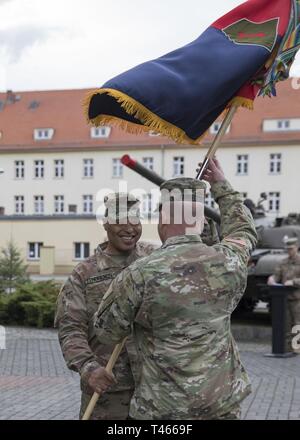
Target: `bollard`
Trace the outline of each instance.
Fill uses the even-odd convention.
[[[267,354],[264,356],[269,357],[286,358],[294,356],[294,352],[288,352],[286,344],[286,335],[287,329],[286,325],[287,307],[288,294],[292,292],[296,289],[293,286],[276,285],[272,286],[269,286],[269,290],[271,297],[272,331],[272,354]]]

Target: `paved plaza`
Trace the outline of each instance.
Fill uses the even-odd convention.
[[[23,420],[27,419],[40,420],[70,420],[78,418],[80,395],[78,374],[68,371],[62,357],[55,330],[42,330],[15,328],[6,328],[6,349],[0,349],[0,419]],[[270,353],[270,345],[261,343],[244,343],[239,343],[242,359],[252,381],[253,393],[243,402],[243,419],[300,420],[300,356],[286,359],[277,359],[264,357],[264,353]]]

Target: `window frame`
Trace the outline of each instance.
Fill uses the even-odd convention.
[[[124,167],[122,163],[120,158],[113,158],[112,161],[112,178],[123,178],[124,172]],[[117,170],[117,173],[115,173],[115,170]]]
[[[93,214],[94,212],[94,198],[92,194],[85,194],[82,196],[83,208],[83,213],[86,214]],[[88,208],[90,209],[87,209]]]
[[[83,178],[86,179],[93,179],[94,177],[94,159],[90,158],[87,158],[83,159]]]
[[[39,261],[40,259],[40,251],[41,247],[45,244],[42,242],[28,242],[27,253],[27,260],[30,261]],[[34,244],[34,255],[36,256],[32,257],[30,255],[30,245]]]
[[[154,171],[154,157],[148,156],[147,157],[143,157],[142,161],[144,166],[151,171]]]
[[[65,196],[63,195],[54,195],[54,213],[57,214],[64,214],[65,212]],[[61,209],[62,206],[62,211]]]
[[[74,256],[73,260],[78,261],[82,261],[84,260],[90,256],[90,243],[88,242],[74,242]],[[80,257],[76,257],[76,246],[79,245],[80,245]],[[86,254],[86,245],[88,248],[87,256],[85,256]]]
[[[21,195],[18,195],[14,196],[14,207],[15,215],[24,215],[25,211],[25,196]],[[18,212],[17,206],[19,206],[20,205],[22,207],[21,212]],[[22,200],[16,200],[20,198],[22,198]]]
[[[39,180],[40,178],[40,180],[45,178],[45,160],[43,159],[37,159],[35,160],[34,161],[34,179]],[[39,166],[38,163],[39,163],[43,164]],[[39,171],[38,173],[36,172]],[[39,174],[38,176],[36,175]]]
[[[16,160],[14,161],[15,167],[15,180],[24,180],[25,178],[25,161],[23,160]],[[18,175],[21,170],[21,177],[19,176]],[[23,165],[19,165],[20,162]]]
[[[34,215],[44,215],[45,213],[45,199],[44,195],[35,195],[33,196],[34,200]],[[36,207],[40,205],[37,204],[42,204],[39,206],[42,206],[42,212],[37,212]],[[42,200],[37,200],[35,199],[39,198]]]
[[[282,172],[282,154],[280,153],[270,153],[269,160],[270,158],[269,165],[269,174],[272,175],[280,175]],[[274,169],[272,171],[272,167],[273,165]],[[271,157],[274,156],[273,158]],[[279,159],[278,157],[279,155]],[[279,171],[278,169],[279,167]]]
[[[64,179],[65,177],[65,160],[63,159],[54,159],[54,179]],[[56,176],[57,171],[61,171],[57,173],[59,174],[57,175]],[[58,162],[62,162],[60,164],[56,163]]]
[[[173,177],[182,177],[184,176],[185,166],[185,157],[183,156],[174,156],[173,159]],[[176,173],[176,167],[180,169],[180,173]]]
[[[249,154],[238,154],[237,157],[237,162],[236,175],[239,176],[248,176],[249,174]],[[240,170],[239,168],[240,166]],[[245,170],[246,168],[246,172]]]

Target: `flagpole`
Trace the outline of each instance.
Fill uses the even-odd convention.
[[[109,360],[105,369],[109,374],[111,374],[117,360],[119,356],[122,351],[125,344],[127,338],[126,338],[119,344],[117,344]],[[95,392],[92,397],[84,414],[82,418],[82,420],[89,420],[97,402],[100,396],[100,394],[96,392]]]
[[[229,110],[226,116],[223,121],[221,126],[215,138],[213,143],[209,149],[201,166],[197,174],[196,178],[197,180],[201,180],[209,161],[215,154],[218,148],[219,147],[223,137],[225,134],[236,112],[238,107],[233,105]]]

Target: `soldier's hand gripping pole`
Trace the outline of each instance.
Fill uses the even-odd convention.
[[[122,351],[125,344],[127,338],[126,338],[119,344],[117,344],[107,364],[106,368],[105,368],[107,372],[111,374],[117,360],[119,356]],[[92,397],[86,410],[82,418],[82,420],[89,420],[97,402],[100,396],[100,394],[95,392]]]
[[[232,106],[229,110],[215,138],[213,143],[209,149],[201,166],[197,174],[196,179],[201,180],[202,177],[210,159],[212,159],[221,143],[222,139],[226,132],[237,110],[237,106]]]
[[[150,181],[156,185],[161,186],[161,184],[165,182],[165,179],[164,179],[153,171],[148,169],[128,155],[124,155],[121,160],[122,164],[128,167],[143,177]],[[214,210],[206,206],[205,205],[204,211],[206,217],[210,218],[216,222],[216,223],[220,224],[220,215]]]

